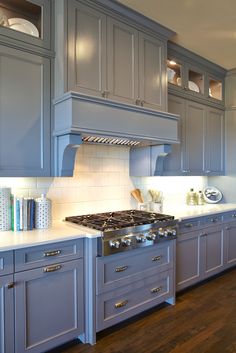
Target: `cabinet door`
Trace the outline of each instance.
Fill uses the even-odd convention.
[[[150,108],[158,110],[162,110],[166,111],[166,105],[167,89],[165,77],[162,72],[165,72],[165,60],[164,56],[165,50],[164,43],[144,33],[139,32],[139,95],[141,99],[141,105]]]
[[[219,175],[224,173],[224,113],[222,110],[211,108],[207,108],[206,122],[205,129],[206,127],[205,136],[205,162],[204,169],[207,174]]]
[[[15,314],[16,352],[40,353],[50,349],[75,338],[83,332],[83,259],[71,261],[48,266],[15,274],[15,279],[16,283],[15,290]]]
[[[1,276],[0,279],[0,353],[14,353],[14,308],[13,303],[14,305],[13,287],[10,285],[13,281],[13,275],[6,276]]]
[[[29,53],[25,53],[8,47],[0,46],[0,153],[0,176],[50,176],[50,60]]]
[[[183,165],[183,150],[185,143],[185,101],[184,99],[171,95],[169,95],[168,102],[168,110],[170,113],[177,114],[180,116],[178,127],[178,133],[181,144],[173,144],[171,147],[171,152],[165,157],[164,164],[164,175],[180,175],[184,173],[182,163]]]
[[[68,61],[68,90],[78,91],[86,94],[90,94],[94,96],[101,96],[106,87],[106,16],[90,7],[84,6],[77,1],[70,1],[68,4]]]
[[[134,104],[138,96],[138,32],[133,28],[112,18],[107,18],[107,49],[108,71],[108,98],[123,102]]]
[[[236,264],[236,223],[228,223],[230,224],[226,227],[225,234],[225,239],[226,257],[226,266],[229,267],[230,267]]]
[[[203,170],[204,166],[203,164],[204,158],[204,127],[206,111],[205,106],[191,101],[186,101],[186,113],[185,136],[185,142],[186,140],[184,155],[184,169],[190,174],[195,175],[199,175],[203,174]]]
[[[176,257],[176,279],[177,291],[185,288],[196,283],[201,280],[200,261],[200,235],[199,230],[195,232],[191,232],[188,234],[179,235],[177,240]]]
[[[218,273],[223,270],[224,262],[224,236],[223,227],[219,226],[220,227],[216,227],[210,228],[203,232],[201,236],[202,258],[203,273],[203,277],[206,278]]]

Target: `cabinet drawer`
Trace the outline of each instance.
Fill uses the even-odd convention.
[[[234,221],[235,220],[236,222],[236,209],[235,211],[231,211],[223,214],[223,220],[226,221],[232,221],[230,220]]]
[[[173,289],[173,269],[150,277],[145,277],[145,279],[135,282],[134,283],[121,288],[119,290],[113,291],[97,296],[97,331],[104,329],[126,319],[162,302],[171,297],[174,296]]]
[[[223,220],[223,215],[221,214],[213,214],[213,215],[206,217],[204,217],[204,221],[205,225],[210,225],[222,222]]]
[[[46,265],[51,264],[58,262],[72,260],[79,258],[83,256],[83,239],[78,239],[76,240],[47,244],[42,246],[38,246],[16,250],[15,255],[15,270],[16,272],[24,270],[31,269]]]
[[[13,251],[8,251],[6,252],[0,252],[0,276],[3,275],[9,274],[13,273]]]
[[[158,272],[164,271],[172,267],[173,267],[173,249],[175,242],[173,239],[173,241],[165,242],[165,244],[160,246],[158,244],[150,249],[142,249],[123,254],[119,254],[108,257],[98,258],[97,261],[97,293],[101,293],[106,291],[115,289],[121,286],[130,284],[132,282],[139,280],[146,275],[150,276]]]
[[[183,233],[188,232],[194,230],[195,230],[201,225],[202,221],[201,219],[197,218],[193,219],[186,220],[179,222],[179,229],[180,233]]]

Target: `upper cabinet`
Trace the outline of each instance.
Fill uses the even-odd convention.
[[[171,31],[165,29],[162,34],[142,25],[144,23],[132,19],[132,12],[123,6],[115,3],[105,5],[100,1],[93,2],[73,0],[69,2],[58,0],[55,4],[55,13],[64,13],[64,23],[60,23],[60,18],[56,15],[56,55],[55,96],[57,97],[68,91],[74,91],[115,101],[138,105],[157,110],[167,110],[166,60],[167,32],[170,37]]]
[[[169,92],[183,96],[186,98],[191,99],[208,104],[218,106],[224,106],[224,79],[226,72],[223,68],[211,63],[205,59],[182,48],[170,42],[168,49],[167,68],[167,73]]]
[[[2,0],[0,3],[0,27],[1,43],[9,43],[32,49],[32,45],[40,50],[44,49],[50,50],[51,43],[50,30],[51,2],[48,0]]]

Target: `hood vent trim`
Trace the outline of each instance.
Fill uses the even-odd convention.
[[[179,143],[178,128],[179,117],[173,114],[161,111],[157,111],[139,106],[111,101],[107,99],[90,96],[75,92],[69,92],[54,101],[54,131],[53,133],[55,141],[54,176],[72,176],[74,163],[76,152],[76,148],[83,143],[91,143],[122,146],[126,146],[132,149],[139,148],[142,146],[153,146],[167,144]]]

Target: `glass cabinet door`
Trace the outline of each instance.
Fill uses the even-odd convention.
[[[188,70],[188,89],[191,91],[198,92],[196,93],[204,94],[204,75],[203,73],[191,68],[189,69]]]
[[[167,61],[167,69],[168,83],[170,83],[178,86],[182,86],[183,81],[182,78],[182,65],[173,60],[169,59]]]
[[[0,36],[2,33],[4,41],[7,41],[7,36],[18,42],[26,43],[50,49],[50,18],[51,2],[48,0],[0,0]]]
[[[215,79],[210,77],[209,80],[209,97],[212,98],[219,100],[221,100],[223,99],[222,92],[222,81]]]
[[[41,22],[42,16],[42,10],[41,6],[35,4],[30,1],[22,0],[2,0],[0,3],[0,25],[16,31],[22,32],[35,37],[42,38],[42,26]]]

